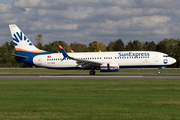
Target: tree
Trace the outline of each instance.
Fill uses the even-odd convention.
[[[132,41],[129,41],[127,45],[126,46],[126,50],[129,51],[133,51],[133,45]]]
[[[177,63],[174,65],[179,66],[179,60],[180,62],[179,54],[180,50],[179,52],[180,42],[179,44],[180,40],[179,39],[175,39],[171,38],[173,39],[165,39],[159,42],[157,46],[157,51],[165,53],[174,58],[177,60]]]
[[[115,43],[116,42],[112,41],[108,44],[107,50],[110,51],[114,51],[113,48]]]
[[[4,53],[8,53],[9,51],[8,52],[8,48],[7,44],[4,44],[0,49],[0,66],[2,67],[6,67],[10,62],[10,56],[6,55],[4,55]],[[7,42],[6,41],[6,43],[7,43]]]
[[[131,40],[126,46],[126,50],[131,51],[138,51],[143,50],[143,46],[142,48],[143,44],[143,42],[142,44],[139,40],[135,40],[132,42]]]
[[[179,41],[176,47],[176,52],[175,59],[177,60],[176,65],[177,63],[177,67],[180,67],[180,41]]]
[[[122,51],[126,48],[124,48],[124,44],[121,39],[117,39],[119,40],[116,40],[113,47],[113,51]]]
[[[87,52],[87,46],[84,44],[82,44],[74,42],[75,43],[71,43],[70,46],[71,49],[76,52]]]
[[[138,51],[142,50],[143,49],[142,44],[139,40],[134,40],[133,43],[133,50]]]
[[[147,42],[147,40],[143,46],[143,50],[148,51],[156,51],[156,44],[153,42],[155,41]]]
[[[159,51],[167,54],[171,56],[172,57],[174,57],[176,52],[177,45],[180,40],[179,39],[175,39],[171,38],[173,39],[165,39],[159,42],[157,46],[157,51]]]
[[[16,52],[14,48],[14,42],[12,41],[11,40],[10,45],[7,41],[5,44],[4,43],[2,47],[0,47],[0,67],[16,67],[25,66],[25,64],[23,63],[17,62],[14,58],[14,57],[6,55],[3,53],[8,53],[15,54]]]
[[[49,43],[49,44],[44,46],[44,50],[54,53],[56,53],[60,51],[59,47],[57,46],[60,45],[64,48],[64,50],[68,52],[69,50],[70,52],[70,47],[69,49],[68,44],[63,41],[59,41],[61,40],[57,41],[52,42],[54,43]]]
[[[43,49],[43,36],[40,34],[38,34],[36,38],[37,44],[37,46],[39,49]]]
[[[11,51],[12,54],[15,54],[16,53],[14,43],[12,40],[10,43],[10,46],[8,47],[9,49],[7,50]]]
[[[168,52],[167,48],[168,50],[167,42],[169,40],[162,40],[164,41],[160,41],[157,46],[157,51],[165,53],[169,53]]]
[[[88,51],[91,52],[105,51],[106,51],[106,46],[102,43],[104,42],[100,42],[94,41],[93,42],[89,44]]]

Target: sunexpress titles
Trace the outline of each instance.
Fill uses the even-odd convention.
[[[121,52],[117,54],[119,55],[117,56],[122,57],[149,57],[151,55],[148,53],[141,53],[127,52]]]

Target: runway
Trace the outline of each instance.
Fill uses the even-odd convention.
[[[180,75],[96,75],[92,76],[88,75],[0,75],[0,79],[102,79],[100,80],[107,79],[113,80],[128,79],[136,79],[134,80],[141,79],[162,79],[164,80],[177,79],[175,80],[179,79],[180,81]]]

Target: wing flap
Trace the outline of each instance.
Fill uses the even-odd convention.
[[[88,68],[92,66],[99,66],[103,63],[95,61],[85,60],[81,59],[73,58],[73,60],[76,60],[78,65],[79,65],[83,66],[81,68],[83,69]]]

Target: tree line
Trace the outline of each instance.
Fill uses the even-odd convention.
[[[165,39],[161,41],[157,44],[154,43],[154,41],[148,42],[149,41],[143,42],[141,42],[138,40],[129,41],[127,44],[128,45],[124,45],[123,41],[120,39],[113,41],[112,41],[107,45],[109,46],[104,45],[103,42],[94,41],[90,43],[89,43],[88,47],[87,45],[75,42],[69,45],[63,41],[59,40],[60,41],[54,41],[51,43],[43,45],[42,42],[42,35],[40,34],[39,33],[36,39],[37,42],[36,47],[40,49],[54,53],[60,52],[58,45],[61,45],[65,50],[65,51],[69,52],[72,50],[75,52],[85,52],[112,51],[157,51],[165,53],[174,58],[177,60],[176,64],[175,64],[169,67],[179,67],[180,65],[180,39]],[[13,57],[3,54],[6,53],[16,54],[16,52],[14,48],[14,44],[12,40],[9,44],[9,42],[7,42],[1,46],[0,47],[0,67],[31,67],[33,66],[28,66],[23,63],[20,63],[15,60],[14,57]]]

